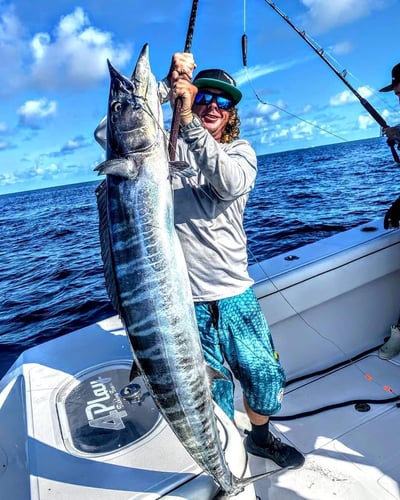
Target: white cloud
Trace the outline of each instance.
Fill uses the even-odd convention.
[[[0,183],[3,185],[12,185],[18,182],[18,180],[15,174],[6,172],[7,173],[1,173],[0,171]]]
[[[387,6],[387,0],[336,0],[332,1],[322,0],[301,0],[303,4],[309,11],[303,17],[303,22],[307,30],[312,29],[313,33],[320,32],[325,32],[335,27],[347,24],[370,14],[372,11],[381,9]]]
[[[31,47],[34,59],[38,61],[43,59],[45,57],[46,53],[46,49],[47,47],[50,43],[50,36],[46,33],[39,33],[34,36],[34,37],[31,42]]]
[[[357,89],[358,93],[364,98],[367,99],[373,95],[374,93],[373,89],[371,87],[367,86],[362,86]]]
[[[64,145],[62,149],[66,151],[70,150],[74,150],[80,148],[82,145],[82,138],[78,137],[73,139],[68,140],[66,144]]]
[[[276,121],[280,119],[281,117],[280,113],[278,112],[280,111],[275,111],[275,112],[271,114],[270,118],[272,121]]]
[[[48,32],[37,33],[29,38],[23,27],[12,8],[2,9],[0,4],[0,50],[2,57],[2,71],[0,75],[0,92],[5,95],[24,87],[39,91],[50,90],[76,89],[89,88],[108,74],[106,60],[110,58],[117,67],[125,64],[131,57],[131,46],[116,43],[112,36],[109,32],[102,31],[93,26],[82,8],[78,7],[71,13],[62,17],[56,27]]]
[[[40,185],[43,187],[43,182],[47,185],[59,185],[73,179],[83,180],[94,180],[93,165],[89,164],[65,164],[61,159],[59,162],[49,161],[43,155],[36,159],[36,165],[31,165],[35,160],[32,158],[26,158],[30,165],[28,168],[21,170],[16,169],[3,172],[0,172],[0,185],[16,185],[24,186],[28,183],[29,186]]]
[[[311,55],[304,58],[278,63],[273,63],[266,65],[256,65],[249,67],[244,68],[237,72],[233,75],[238,87],[250,82],[259,78],[278,71],[286,70],[303,63],[315,57],[311,54]]]
[[[353,49],[353,45],[349,42],[345,41],[337,43],[330,48],[330,52],[331,52],[336,55],[344,55],[349,54]]]
[[[0,93],[3,95],[8,95],[21,85],[21,79],[24,75],[23,70],[23,63],[26,51],[23,41],[25,35],[23,27],[15,15],[13,7],[9,6],[2,9],[0,3],[0,48],[2,69],[0,73]]]
[[[45,120],[55,115],[57,109],[57,105],[55,101],[49,101],[44,98],[37,100],[32,100],[26,101],[23,105],[18,108],[17,113],[20,118],[20,125],[30,128],[34,129],[41,128]]]
[[[301,139],[305,137],[306,136],[312,136],[314,131],[314,127],[309,123],[301,122],[291,127],[290,128],[290,132],[293,139]]]
[[[260,101],[257,105],[256,112],[260,115],[264,116],[268,116],[271,119],[276,119],[277,109],[277,108],[284,109],[285,105],[285,104],[282,100],[278,100],[276,104],[276,105],[269,103],[260,103]]]
[[[42,89],[49,89],[71,87],[80,88],[87,87],[100,79],[107,74],[106,60],[110,58],[116,66],[123,65],[130,57],[130,50],[124,46],[113,45],[113,40],[110,33],[103,32],[90,25],[89,19],[82,9],[78,7],[70,14],[63,17],[56,28],[54,37],[47,33],[39,33],[34,36],[31,43],[32,55],[34,60],[31,77],[34,85]]]
[[[358,101],[358,98],[354,94],[354,93],[349,90],[344,90],[344,91],[331,97],[329,104],[333,106],[340,106],[344,105]],[[363,86],[356,89],[359,95],[360,94],[363,98],[367,99],[372,96],[374,92],[371,87],[367,86]]]
[[[358,120],[359,127],[364,130],[372,126],[376,126],[376,123],[374,119],[369,115],[359,115]]]
[[[353,93],[348,90],[345,90],[335,95],[330,98],[329,104],[333,106],[341,106],[346,104],[351,103],[356,101],[356,98]]]
[[[52,175],[56,174],[59,170],[59,168],[57,164],[53,163],[46,165],[38,165],[32,169],[35,175],[39,176]]]

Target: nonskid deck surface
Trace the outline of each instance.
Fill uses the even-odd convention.
[[[316,500],[334,499],[369,500],[400,499],[400,401],[381,404],[369,404],[369,411],[358,411],[353,404],[290,420],[273,420],[272,431],[284,441],[290,443],[307,456],[303,467],[297,470],[282,471],[268,478],[255,483],[256,491],[261,500],[311,499]],[[400,355],[389,361],[382,360],[374,353],[355,362],[323,375],[289,385],[286,391],[282,408],[277,418],[282,415],[295,415],[346,401],[359,400],[373,400],[378,401],[393,398],[400,394]],[[249,456],[251,475],[278,468],[270,460]],[[243,411],[238,411],[234,417],[242,431],[250,425]],[[237,407],[241,408],[241,395],[237,395]]]

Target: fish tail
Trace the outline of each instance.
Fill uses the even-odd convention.
[[[234,497],[243,491],[249,485],[256,481],[275,474],[284,471],[288,469],[288,467],[284,467],[286,468],[281,468],[272,470],[252,476],[243,478],[238,478],[233,475],[234,492],[228,493],[226,491],[220,490],[212,500],[227,500]]]

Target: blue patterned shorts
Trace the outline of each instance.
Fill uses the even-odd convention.
[[[242,294],[216,301],[195,303],[195,308],[201,341],[206,362],[211,367],[221,373],[224,377],[214,379],[212,389],[213,395],[216,402],[232,420],[234,415],[234,385],[231,372],[240,383],[250,408],[256,413],[266,416],[272,415],[280,410],[285,380],[284,370],[279,361],[279,357],[274,348],[272,339],[267,322],[252,288],[250,288]],[[229,364],[230,370],[223,363]]]

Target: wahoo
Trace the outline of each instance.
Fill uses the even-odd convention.
[[[250,478],[241,480],[235,478],[227,465],[219,437],[207,373],[200,342],[184,256],[174,228],[173,204],[167,148],[161,106],[159,102],[156,82],[149,65],[148,48],[144,45],[131,79],[125,78],[108,62],[111,79],[107,119],[107,145],[106,160],[95,168],[101,174],[105,174],[106,178],[97,190],[101,247],[107,290],[114,308],[118,311],[132,347],[134,361],[162,415],[196,463],[213,478],[226,497],[237,494],[250,482]]]

